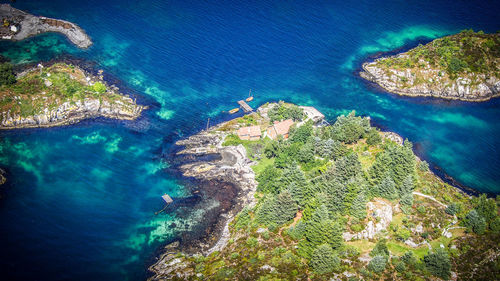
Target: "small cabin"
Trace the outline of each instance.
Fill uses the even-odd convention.
[[[262,133],[261,132],[260,126],[259,126],[255,125],[257,126],[252,126],[239,128],[237,132],[238,136],[241,140],[249,140],[253,141],[261,139],[260,138]]]
[[[288,119],[280,122],[276,122],[271,126],[267,129],[267,136],[272,139],[276,139],[276,138],[281,135],[284,139],[288,138],[289,130],[290,128],[294,123],[292,119]]]

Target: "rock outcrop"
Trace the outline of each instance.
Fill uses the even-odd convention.
[[[435,97],[447,99],[454,99],[468,101],[484,101],[500,95],[500,79],[493,76],[488,77],[483,74],[465,73],[456,79],[452,81],[442,74],[442,70],[436,69],[428,66],[424,69],[419,71],[419,74],[428,78],[425,82],[419,81],[417,74],[413,71],[409,69],[404,70],[392,69],[387,70],[378,66],[377,61],[373,62],[365,63],[362,67],[364,71],[360,73],[360,76],[377,84],[389,92],[406,96],[414,96]]]
[[[174,157],[183,158],[182,163],[178,168],[184,177],[190,177],[202,182],[210,181],[231,183],[238,190],[236,195],[219,216],[216,229],[219,230],[211,232],[217,239],[210,239],[211,243],[205,244],[201,243],[196,247],[199,254],[208,255],[213,252],[222,250],[226,245],[230,237],[229,224],[245,205],[251,207],[255,205],[254,195],[257,185],[254,172],[251,167],[253,163],[247,156],[246,150],[242,145],[234,146],[221,146],[226,133],[216,130],[226,124],[223,123],[207,131],[203,131],[186,139],[178,141],[176,145],[184,147]],[[148,280],[162,280],[171,278],[174,271],[178,279],[187,279],[195,274],[190,270],[185,270],[186,266],[185,261],[177,257],[177,253],[182,250],[179,243],[174,243],[166,246],[158,261],[149,268],[155,275]]]
[[[77,101],[73,103],[66,102],[54,109],[50,110],[46,107],[43,113],[37,114],[32,116],[22,117],[19,115],[11,115],[10,111],[2,112],[2,120],[0,124],[0,129],[29,128],[58,126],[62,125],[73,124],[87,118],[104,117],[125,120],[133,120],[140,116],[144,106],[138,105],[129,97],[122,96],[121,100],[117,100],[112,103],[103,100],[88,98],[81,101]]]
[[[57,32],[66,36],[72,43],[81,48],[87,48],[92,45],[92,41],[82,28],[70,22],[62,20],[35,16],[12,7],[8,4],[0,4],[0,17],[7,21],[9,25],[3,27],[0,31],[1,38],[7,40],[17,41],[25,39],[29,37],[48,32]]]
[[[26,70],[17,74],[16,84],[0,87],[0,99],[3,103],[0,109],[0,129],[48,127],[72,124],[88,118],[102,117],[125,120],[135,120],[146,107],[138,104],[131,98],[120,93],[119,88],[113,85],[109,86],[103,78],[102,71],[99,71],[100,75],[96,76],[76,65],[56,62],[49,66],[42,69],[41,64],[37,67]],[[44,81],[43,86],[37,87],[25,86],[40,80]],[[21,110],[22,106],[29,109]],[[64,77],[59,80],[55,77]],[[61,84],[60,80],[65,81]]]
[[[374,82],[389,92],[407,96],[422,96],[469,101],[484,101],[500,95],[500,54],[499,50],[500,44],[500,33],[488,34],[467,30],[456,34],[436,39],[425,45],[420,45],[406,52],[393,56],[383,57],[371,62],[363,63],[361,77]]]
[[[2,169],[0,167],[0,185],[3,185],[7,180],[6,175],[5,177],[6,172]]]
[[[393,210],[391,204],[381,199],[376,199],[372,202],[368,202],[366,206],[368,215],[375,219],[376,222],[370,219],[366,224],[365,229],[357,233],[351,233],[347,232],[343,233],[343,238],[347,241],[359,239],[374,239],[376,235],[382,231],[387,229],[392,220],[393,214]]]

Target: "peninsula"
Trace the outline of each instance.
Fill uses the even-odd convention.
[[[56,32],[64,35],[74,44],[80,48],[87,48],[92,45],[92,41],[85,31],[75,24],[67,21],[39,16],[35,16],[12,7],[8,4],[0,4],[0,17],[2,20],[0,27],[0,38],[4,40],[20,41],[29,37],[48,32]]]
[[[429,170],[428,164],[414,155],[411,142],[391,132],[382,132],[371,126],[369,117],[357,117],[353,111],[348,116],[339,116],[332,125],[328,124],[321,113],[312,107],[303,107],[281,102],[262,105],[256,112],[225,122],[176,143],[183,148],[175,153],[175,163],[181,156],[189,159],[177,165],[185,177],[231,183],[236,190],[219,185],[215,189],[220,193],[231,194],[230,205],[224,204],[214,238],[192,250],[197,241],[183,241],[167,245],[159,259],[150,269],[154,274],[149,280],[364,280],[483,279],[488,280],[499,279],[500,235],[499,197],[496,201],[485,196],[472,197],[442,181]]]
[[[457,34],[436,39],[425,45],[421,45],[406,52],[393,56],[380,58],[372,62],[362,64],[363,71],[359,74],[364,78],[374,82],[391,93],[408,96],[424,96],[475,102],[484,101],[500,95],[500,33],[490,34],[466,30]]]
[[[102,77],[102,70],[99,75],[95,76],[74,65],[60,62],[45,67],[41,64],[16,75],[12,72],[12,66],[7,63],[0,65],[0,129],[48,127],[75,123],[85,118],[104,117],[129,120],[137,118],[145,107],[139,105],[131,98],[118,93],[118,88],[106,84]]]

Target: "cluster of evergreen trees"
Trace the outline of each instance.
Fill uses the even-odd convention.
[[[377,129],[370,126],[369,119],[355,116],[354,111],[346,116],[340,116],[333,125],[317,129],[309,122],[291,130],[289,140],[267,141],[263,150],[265,157],[273,161],[257,175],[258,189],[264,196],[253,211],[256,222],[274,231],[291,222],[298,212],[302,212],[302,219],[283,231],[297,243],[297,253],[308,261],[311,268],[318,274],[322,274],[340,270],[340,258],[344,258],[349,247],[344,245],[342,235],[349,219],[352,231],[358,231],[354,227],[367,217],[366,203],[374,197],[382,197],[399,204],[403,212],[407,214],[411,213],[414,200],[413,195],[417,179],[417,170],[428,171],[427,162],[417,162],[412,150],[412,144],[406,140],[402,146],[392,142],[383,142]],[[367,268],[371,272],[376,273],[383,272],[390,262],[399,273],[417,266],[424,266],[433,275],[443,278],[449,278],[451,265],[448,253],[441,249],[428,253],[422,261],[417,262],[411,251],[393,261],[390,257],[385,240],[380,240],[371,253],[372,259]],[[495,201],[482,196],[473,201],[475,208],[468,213],[463,211],[461,204],[453,203],[446,208],[446,214],[459,215],[470,231],[481,234],[488,229],[500,231],[500,222]],[[362,138],[370,146],[377,146],[383,150],[376,154],[374,162],[363,167],[357,154],[349,144],[359,142]],[[246,209],[242,218],[250,219],[250,211]],[[275,111],[283,116],[284,111],[275,106]]]
[[[298,241],[298,254],[310,261],[310,266],[318,273],[331,272],[339,267],[339,251],[343,245],[342,235],[346,222],[345,215],[349,215],[359,220],[366,218],[366,203],[375,196],[392,200],[399,199],[409,212],[413,201],[412,192],[414,188],[415,168],[416,161],[412,151],[411,143],[407,141],[403,147],[392,143],[384,144],[384,151],[379,153],[373,166],[367,171],[363,170],[357,154],[347,146],[365,137],[369,145],[379,145],[382,139],[377,129],[370,126],[369,119],[356,116],[353,112],[346,116],[340,116],[333,125],[315,129],[310,122],[291,130],[289,139],[268,142],[264,149],[265,157],[274,159],[273,164],[268,166],[258,176],[258,190],[265,194],[255,212],[257,221],[273,230],[292,220],[299,209],[303,212],[303,219],[286,231],[292,238]],[[279,107],[275,107],[271,116],[284,115]]]
[[[15,83],[16,81],[16,77],[14,73],[12,64],[8,63],[1,63],[0,66],[0,86],[5,85],[10,85]]]
[[[489,229],[496,233],[500,233],[500,216],[498,215],[497,206],[496,202],[492,199],[487,198],[485,194],[484,194],[479,197],[473,199],[473,204],[475,208],[471,210],[466,214],[465,219],[465,225],[469,231],[478,234],[482,234]],[[459,206],[453,206],[451,205],[446,209],[447,213],[458,212],[462,208]]]

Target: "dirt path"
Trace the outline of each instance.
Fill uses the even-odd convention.
[[[419,192],[413,192],[414,195],[416,195],[427,198],[433,201],[434,201],[445,208],[448,206],[444,204],[439,201],[433,197],[429,195],[423,194]]]

